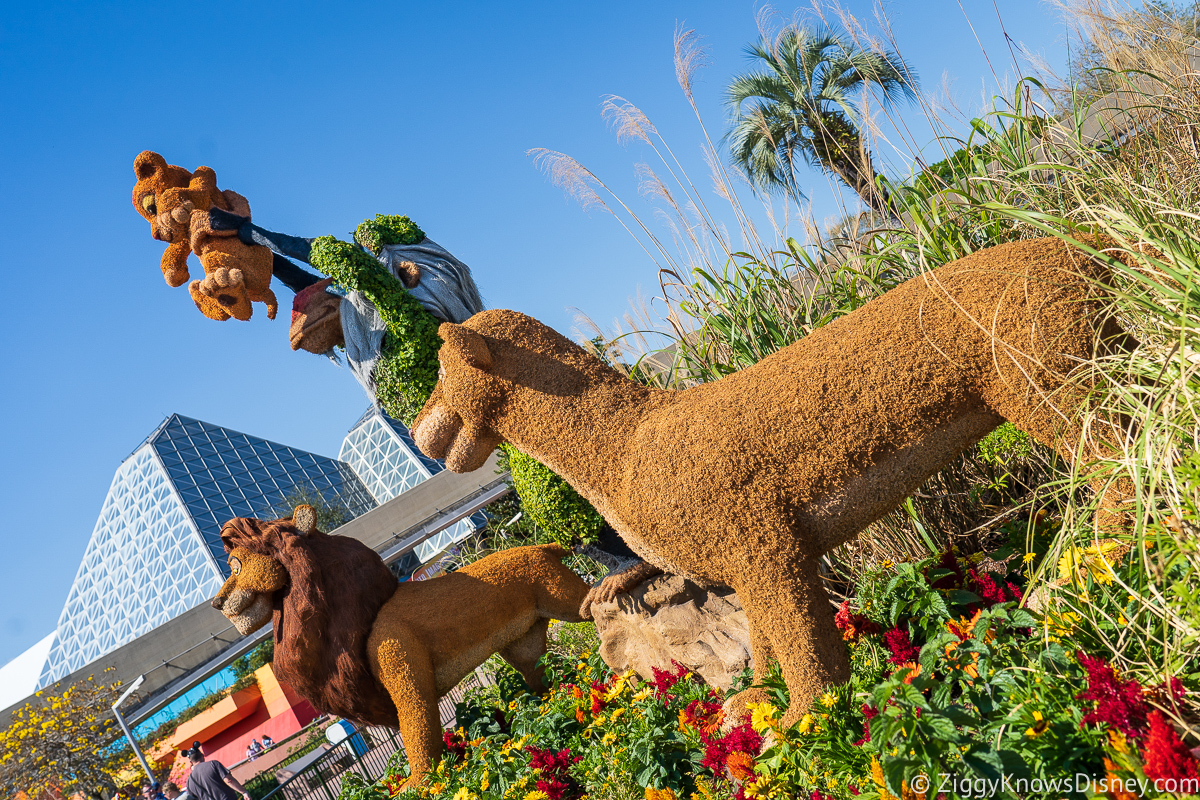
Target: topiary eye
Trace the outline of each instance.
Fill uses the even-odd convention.
[[[242,565],[239,559],[235,557],[231,557],[229,561],[230,567],[233,575],[239,575]]]
[[[156,215],[156,205],[155,196],[152,194],[146,194],[141,201],[141,205],[146,212],[152,215]]]

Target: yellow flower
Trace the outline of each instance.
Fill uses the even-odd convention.
[[[1027,552],[1023,557],[1023,563],[1026,565],[1030,565],[1035,559],[1037,554],[1034,552]]]
[[[1045,720],[1041,711],[1035,710],[1032,715],[1034,721],[1033,725],[1026,729],[1025,735],[1030,738],[1036,738],[1046,732],[1049,726],[1049,722]]]
[[[453,797],[453,800],[475,800],[476,796],[472,793],[470,793],[466,787],[462,787],[457,791]]]
[[[1115,577],[1112,564],[1119,563],[1130,547],[1116,540],[1106,539],[1092,544],[1081,550],[1075,546],[1068,547],[1058,563],[1059,581],[1064,584],[1090,575],[1094,580],[1103,585],[1111,585]]]
[[[1126,738],[1122,732],[1110,729],[1108,732],[1108,736],[1110,744],[1115,751],[1121,754],[1128,754],[1128,746]]]
[[[610,721],[616,721],[618,717],[625,713],[627,709],[623,707],[620,707],[613,711],[610,717]]]
[[[647,786],[644,791],[644,796],[645,800],[678,800],[672,788],[658,789]]]
[[[549,800],[548,796],[543,792],[536,790],[527,793],[522,800]]]
[[[632,696],[631,701],[636,702],[642,702],[649,698],[653,693],[651,687],[645,687]]]
[[[772,704],[765,702],[757,704],[751,703],[747,704],[747,708],[752,711],[751,724],[754,730],[760,734],[775,726],[777,710]]]
[[[489,788],[490,784],[489,777],[489,773],[485,772],[481,780],[480,786],[480,790],[485,791]]]
[[[614,731],[609,731],[603,735],[601,741],[601,745],[608,746],[615,742],[617,735]]]
[[[799,723],[798,730],[801,734],[806,734],[811,731],[815,720],[811,714],[805,714]]]
[[[828,708],[832,708],[836,704],[837,698],[832,692],[826,692],[820,699],[821,703]]]

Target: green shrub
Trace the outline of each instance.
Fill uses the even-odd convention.
[[[425,233],[406,216],[377,214],[374,219],[366,220],[359,225],[355,231],[354,237],[357,242],[373,254],[378,255],[385,246],[400,244],[409,245],[418,243],[425,238]]]
[[[521,498],[522,510],[538,525],[548,532],[553,539],[569,549],[577,544],[587,544],[594,542],[605,521],[597,511],[562,478],[534,459],[506,444],[502,446],[515,491]]]

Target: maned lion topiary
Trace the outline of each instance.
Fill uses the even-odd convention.
[[[301,504],[290,519],[267,521],[236,517],[225,524],[221,533],[232,574],[212,602],[244,635],[274,622],[276,674],[318,709],[364,723],[399,728],[412,769],[409,785],[419,782],[443,749],[437,700],[495,652],[509,662],[536,692],[544,686],[537,661],[545,653],[548,620],[582,621],[577,612],[589,586],[560,561],[566,551],[558,545],[523,547],[500,551],[455,572],[425,581],[399,583],[376,553],[356,539],[317,532],[313,507]]]
[[[411,431],[419,448],[457,472],[476,470],[502,440],[551,467],[589,500],[646,562],[699,583],[734,587],[749,617],[756,684],[761,684],[772,656],[777,657],[791,697],[784,725],[795,722],[824,687],[850,678],[847,655],[819,574],[819,557],[898,506],[921,483],[1006,419],[1071,460],[1101,458],[1110,436],[1084,435],[1076,420],[1089,386],[1088,369],[1096,353],[1133,345],[1106,311],[1108,267],[1054,238],[991,247],[921,275],[758,363],[720,380],[680,391],[659,390],[633,383],[547,326],[512,311],[484,311],[462,325],[442,324],[441,378]],[[727,720],[736,720],[748,700],[766,699],[754,688],[727,701]],[[1120,486],[1103,497],[1110,511],[1122,499]]]

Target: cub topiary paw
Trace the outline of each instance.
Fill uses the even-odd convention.
[[[249,320],[251,315],[251,302],[247,294],[242,269],[219,267],[210,272],[200,284],[199,291],[216,302],[232,316],[243,321]]]
[[[189,283],[189,292],[197,307],[205,317],[218,321],[225,321],[231,317],[230,313],[217,302],[214,298],[210,297],[201,291],[201,281],[197,280]]]

